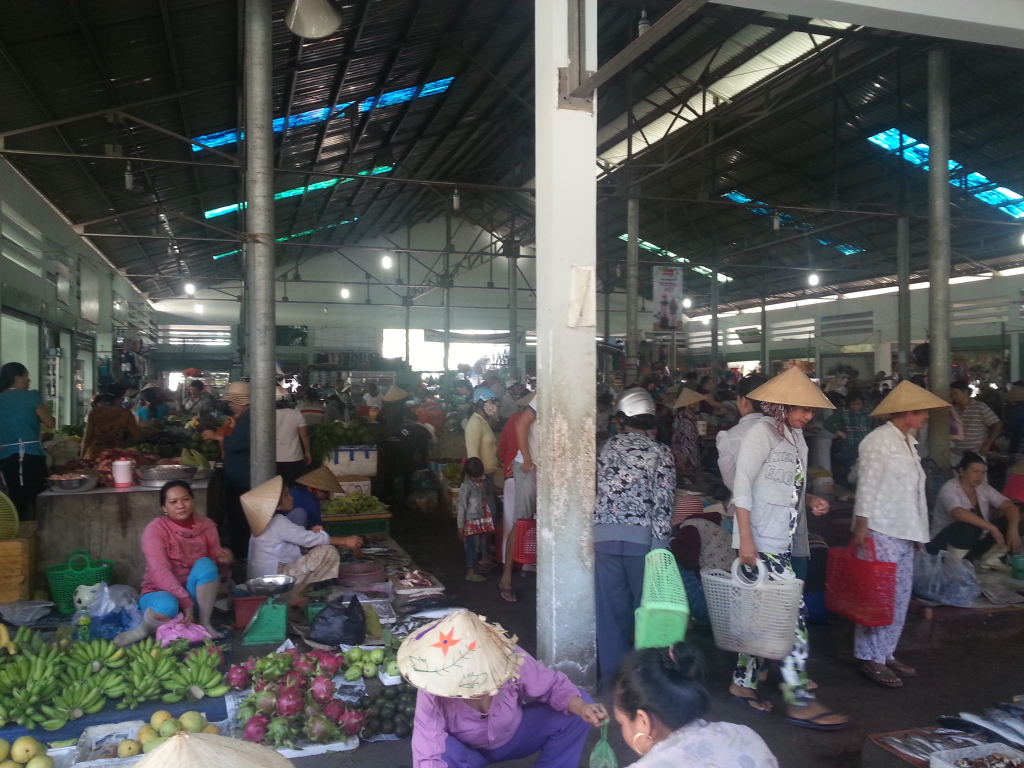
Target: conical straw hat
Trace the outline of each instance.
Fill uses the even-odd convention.
[[[211,734],[179,732],[141,759],[137,764],[139,768],[208,768],[213,765],[219,768],[292,768],[292,763],[273,749],[246,741]]]
[[[689,388],[683,387],[675,403],[675,408],[682,408],[706,400],[707,396]]]
[[[951,407],[950,403],[908,380],[903,380],[874,408],[870,415],[874,418],[909,411],[916,411]]]
[[[316,489],[334,493],[342,493],[345,491],[332,472],[326,466],[322,466],[297,478],[296,483],[308,486]]]
[[[797,367],[791,367],[748,394],[748,399],[770,403],[811,408],[835,409],[835,406],[805,374]]]
[[[276,512],[282,494],[283,480],[281,476],[276,476],[240,496],[241,504],[253,535],[258,536],[264,531]]]
[[[410,396],[406,390],[397,386],[391,386],[383,396],[382,399],[383,402],[394,402],[407,400]]]
[[[397,661],[403,677],[413,685],[433,695],[450,698],[468,698],[488,694],[495,694],[500,686],[518,675],[522,658],[516,651],[516,637],[510,635],[499,625],[486,622],[484,618],[466,609],[460,609],[439,620],[428,625],[406,638],[398,650]]]

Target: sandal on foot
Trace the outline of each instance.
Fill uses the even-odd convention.
[[[799,727],[822,731],[835,731],[843,729],[849,725],[849,720],[837,723],[826,723],[818,722],[823,718],[833,716],[838,714],[830,711],[826,711],[808,718],[800,718],[789,716],[785,718],[786,723]]]
[[[465,580],[471,582],[479,583],[484,582],[487,580],[485,576],[481,575],[478,573],[473,573],[465,576]]]
[[[897,675],[902,678],[912,678],[917,676],[917,673],[915,669],[895,659],[890,659],[884,664]]]
[[[761,700],[755,696],[744,696],[730,693],[731,698],[747,710],[761,716],[768,716],[771,712],[771,704]],[[760,707],[755,705],[761,705]]]
[[[518,602],[518,597],[513,589],[507,589],[499,587],[499,591],[501,599],[507,602],[514,603]]]
[[[861,665],[860,670],[863,675],[874,682],[884,687],[891,688],[899,688],[903,686],[903,680],[894,673],[894,671],[885,666],[882,670],[873,669],[866,663]]]

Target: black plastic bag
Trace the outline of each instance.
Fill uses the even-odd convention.
[[[366,624],[362,608],[357,598],[353,596],[347,607],[341,597],[329,603],[313,620],[309,637],[311,641],[328,646],[349,645],[359,645],[365,640]]]

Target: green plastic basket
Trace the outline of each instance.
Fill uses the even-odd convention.
[[[322,522],[325,531],[332,537],[341,537],[377,533],[388,533],[390,529],[390,514],[383,516],[366,517],[354,519],[337,519],[325,518]]]
[[[635,613],[635,645],[636,649],[668,647],[685,639],[689,621],[689,608],[685,590],[674,556],[667,549],[656,549],[648,553],[645,559],[644,580],[641,604]]]
[[[104,582],[112,584],[114,561],[105,559],[92,560],[88,552],[82,548],[70,553],[67,563],[48,567],[46,573],[52,597],[59,613],[70,614],[75,612],[73,601],[75,590],[80,586],[89,586]]]

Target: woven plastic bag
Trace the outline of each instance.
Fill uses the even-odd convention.
[[[864,548],[866,557],[858,557],[857,547],[852,541],[848,547],[834,547],[829,549],[825,589],[826,609],[865,627],[889,626],[893,623],[896,588],[896,564],[877,560],[873,538],[867,538]]]
[[[589,768],[618,768],[617,759],[607,739],[607,733],[608,725],[606,722],[601,728],[601,735],[599,740],[592,751],[589,760]]]
[[[968,561],[954,557],[944,551],[931,555],[925,551],[917,551],[915,555],[913,585],[913,594],[933,602],[961,607],[971,607],[976,599],[981,596],[981,590],[975,574],[973,565]]]

